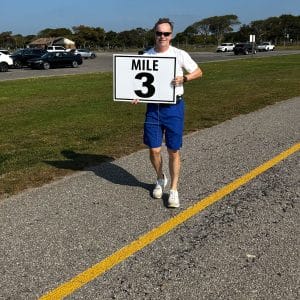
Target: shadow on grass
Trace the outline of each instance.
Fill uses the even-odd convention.
[[[154,185],[139,181],[137,178],[121,167],[111,162],[115,160],[111,157],[105,155],[85,154],[77,153],[71,150],[64,150],[60,153],[68,160],[58,161],[43,161],[46,163],[57,168],[62,169],[68,169],[78,171],[92,171],[96,175],[109,181],[115,184],[131,186],[136,186],[144,188],[150,192]]]

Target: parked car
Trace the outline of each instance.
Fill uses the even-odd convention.
[[[0,72],[4,72],[8,71],[8,68],[13,66],[13,59],[8,55],[1,52],[0,53]]]
[[[270,42],[264,42],[261,44],[257,45],[257,50],[261,52],[262,51],[274,51],[275,49],[275,45],[274,45]]]
[[[11,55],[10,54],[9,50],[5,49],[0,49],[0,52],[7,55]]]
[[[80,55],[69,52],[48,52],[39,58],[29,59],[28,64],[31,68],[35,68],[44,69],[46,70],[50,68],[62,67],[66,67],[70,66],[75,68],[82,64],[82,58]]]
[[[76,49],[75,52],[75,54],[79,54],[83,57],[82,58],[88,59],[86,58],[90,58],[92,59],[96,57],[96,54],[88,49]]]
[[[217,47],[216,52],[224,52],[233,51],[235,44],[233,43],[223,43]]]
[[[14,66],[17,68],[19,68],[23,66],[26,66],[29,59],[41,57],[43,54],[47,53],[47,51],[43,49],[27,48],[26,49],[22,49],[18,50],[11,55],[11,57],[13,60]]]
[[[45,49],[49,52],[65,52],[67,51],[66,48],[65,48],[62,46],[49,46]]]
[[[243,54],[246,55],[250,53],[256,54],[256,52],[255,45],[254,45],[250,43],[239,43],[235,45],[234,50],[233,50],[235,55]]]

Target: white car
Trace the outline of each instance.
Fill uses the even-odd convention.
[[[13,60],[9,55],[3,54],[5,53],[0,52],[0,72],[4,72],[8,71],[8,68],[13,66]]]
[[[0,49],[0,51],[1,53],[9,55],[10,54],[9,50],[4,49]]]
[[[96,57],[96,54],[88,49],[76,49],[75,52],[75,54],[79,54],[83,57],[82,58],[88,59],[86,58],[90,58],[92,59]]]
[[[263,42],[263,43],[258,45],[257,48],[258,51],[274,51],[275,49],[275,45],[274,45],[270,42]]]
[[[67,50],[62,46],[48,46],[46,50],[49,52],[66,52]]]
[[[233,51],[235,44],[233,43],[223,43],[217,47],[216,52],[224,52]]]

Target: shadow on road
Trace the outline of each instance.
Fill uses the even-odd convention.
[[[60,169],[68,169],[78,171],[92,171],[96,175],[109,181],[115,184],[131,186],[136,186],[144,188],[150,192],[154,185],[139,181],[137,178],[121,167],[113,163],[112,164],[113,158],[105,155],[85,154],[77,153],[71,150],[64,150],[60,153],[68,160],[58,161],[43,161],[46,163]]]

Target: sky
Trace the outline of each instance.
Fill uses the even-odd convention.
[[[134,29],[140,27],[146,29],[151,29],[158,18],[163,17],[169,17],[174,23],[174,33],[183,32],[185,28],[197,21],[210,17],[231,14],[237,15],[241,24],[248,24],[252,21],[265,19],[284,14],[300,15],[300,0],[145,0],[52,0],[48,1],[34,0],[16,0],[12,1],[0,0],[0,32],[12,31],[13,34],[20,34],[25,35],[36,34],[40,31],[47,28],[66,28],[70,29],[74,26],[84,25],[92,27],[102,27],[106,32],[111,30],[117,32]]]

